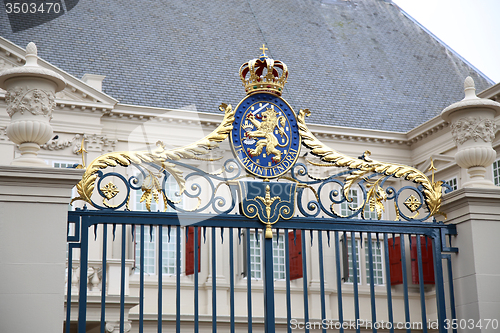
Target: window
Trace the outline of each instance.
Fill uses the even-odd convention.
[[[57,162],[53,161],[53,167],[56,168],[72,168],[75,163],[69,162]],[[78,164],[77,162],[76,164]]]
[[[144,274],[155,274],[155,269],[156,238],[155,227],[145,226],[144,229]],[[136,268],[135,272],[140,274],[140,265],[141,243],[141,227],[137,225],[135,228],[135,254]]]
[[[382,253],[380,243],[375,240],[371,240],[372,246],[372,255],[373,271],[374,285],[380,285],[384,284],[383,273],[383,264]],[[370,285],[369,255],[368,244],[368,240],[365,240],[365,256],[366,278],[366,283]]]
[[[445,182],[447,184],[451,187],[453,191],[458,189],[457,180],[457,178],[455,177],[451,179],[450,179]]]
[[[353,200],[350,202],[345,201],[341,203],[340,215],[347,216],[353,213],[354,210],[359,207],[360,201],[359,197],[358,196],[358,190],[356,189],[350,189],[349,192],[349,197]],[[367,203],[364,208],[363,214],[365,219],[378,219],[376,210],[371,211],[368,203]]]
[[[355,244],[357,279],[358,284],[363,283],[360,281],[365,281],[368,286],[370,283],[370,266],[368,245],[370,240],[372,247],[372,253],[373,275],[375,285],[384,285],[384,270],[382,246],[381,242],[377,242],[377,240],[371,240],[365,239],[362,248],[360,239],[356,237]],[[346,237],[346,242],[342,244],[344,265],[344,269],[348,271],[348,275],[344,273],[344,281],[348,283],[354,283],[354,272],[352,256],[352,242],[350,237]],[[361,271],[361,267],[365,267],[365,269]],[[360,260],[364,260],[364,266],[362,261]],[[344,242],[344,237],[341,241]]]
[[[260,233],[259,236],[260,240],[256,240],[255,233],[250,233],[250,260],[251,278],[255,278],[259,279],[262,278],[262,264],[261,260],[262,256],[262,249],[261,247],[262,243],[261,238],[262,238]]]
[[[273,263],[274,279],[285,279],[286,275],[285,274],[285,246],[283,237],[280,233],[279,240],[278,240],[276,235],[273,236]]]
[[[495,185],[500,186],[500,158],[493,163],[493,180]]]
[[[169,238],[168,227],[162,227],[162,266],[161,270],[162,274],[172,275],[176,274],[176,228],[172,226]],[[156,274],[158,246],[157,227],[144,226],[144,273],[149,274]],[[135,225],[135,273],[140,273],[141,229],[140,225]]]
[[[263,256],[264,252],[263,245],[262,233],[259,233],[259,238],[258,242],[253,231],[250,234],[250,258],[251,278],[260,279],[262,278],[263,270]],[[274,279],[279,280],[286,278],[285,253],[285,249],[284,236],[280,233],[279,240],[277,239],[277,235],[273,235],[273,263]]]

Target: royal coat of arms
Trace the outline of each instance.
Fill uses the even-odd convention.
[[[282,91],[288,75],[288,71],[285,64],[277,60],[273,60],[266,55],[263,47],[263,54],[258,58],[243,64],[240,69],[240,75],[248,96],[241,101],[236,108],[231,139],[234,152],[237,158],[247,171],[256,176],[263,178],[275,178],[283,175],[293,166],[299,154],[301,142],[295,113],[291,107],[281,96]]]

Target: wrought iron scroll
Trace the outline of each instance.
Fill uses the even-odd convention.
[[[167,151],[160,141],[156,151],[124,152],[105,154],[92,162],[77,187],[79,196],[72,201],[83,200],[97,209],[118,210],[130,210],[131,195],[136,191],[141,191],[140,202],[144,202],[147,210],[152,210],[152,205],[162,203],[164,211],[171,210],[179,212],[199,212],[219,214],[242,213],[240,205],[241,197],[236,181],[247,176],[242,166],[235,159],[229,159],[220,165],[219,171],[210,173],[188,164],[187,160],[207,161],[206,154],[226,139],[232,128],[235,113],[230,106],[223,104],[219,107],[225,114],[223,121],[211,134],[194,144]],[[305,123],[305,118],[309,113],[308,109],[300,111],[298,118],[299,131],[303,143],[320,161],[305,160],[311,165],[322,168],[338,167],[340,171],[323,178],[312,176],[305,163],[297,163],[292,167],[290,176],[284,176],[272,181],[296,183],[295,202],[296,211],[302,216],[317,218],[367,219],[366,212],[375,212],[376,218],[380,220],[388,209],[394,209],[396,219],[417,222],[429,221],[440,212],[442,187],[449,188],[441,181],[434,181],[434,169],[431,164],[432,180],[422,172],[409,166],[381,162],[370,159],[368,150],[358,159],[337,152],[320,142],[310,131]],[[107,172],[106,167],[135,167],[135,172],[129,173],[127,177],[114,170]],[[389,180],[394,178],[399,178],[409,182],[398,189]],[[175,193],[169,192],[167,183],[172,177],[179,188]],[[358,198],[356,204],[350,196],[352,188],[357,190]],[[349,207],[347,213],[340,210],[341,205]],[[192,204],[187,206],[182,203],[187,200]]]
[[[355,183],[360,184],[363,179],[373,179],[372,187],[367,193],[368,199],[377,202],[377,195],[385,196],[380,183],[385,181],[387,176],[406,179],[415,183],[422,189],[415,192],[419,195],[420,202],[424,202],[429,211],[429,217],[439,214],[445,215],[439,211],[441,205],[442,187],[443,181],[434,181],[434,169],[432,180],[429,180],[427,176],[419,170],[409,166],[398,164],[381,162],[374,160],[369,157],[371,153],[367,151],[359,158],[354,158],[340,153],[325,145],[314,136],[305,123],[305,117],[311,115],[308,109],[300,110],[297,118],[299,129],[303,144],[310,149],[312,154],[320,158],[322,162],[321,166],[330,166],[345,167],[351,170],[346,176],[342,190],[345,198],[350,202],[349,191]],[[392,190],[397,195],[402,189],[397,192]],[[402,212],[396,207],[400,214]],[[389,195],[393,194],[385,192]]]

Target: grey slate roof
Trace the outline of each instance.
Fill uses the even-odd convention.
[[[444,107],[463,98],[463,81],[468,74],[474,78],[479,92],[492,84],[400,12],[396,5],[383,0],[263,0],[241,1],[158,0],[142,1],[106,0],[81,1],[64,15],[36,27],[13,33],[4,10],[0,12],[0,35],[23,47],[33,40],[39,48],[39,56],[75,76],[82,77],[85,73],[105,75],[102,91],[126,104],[172,108],[181,108],[194,104],[198,111],[217,112],[221,101],[236,105],[246,94],[237,73],[241,64],[260,55],[259,47],[266,42],[270,56],[287,63],[290,73],[283,96],[295,109],[308,108],[313,112],[307,122],[314,123],[405,132],[439,114]]]

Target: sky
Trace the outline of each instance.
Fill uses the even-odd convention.
[[[393,0],[397,5],[476,68],[496,83],[500,82],[500,0]]]

